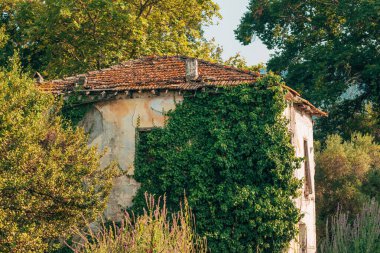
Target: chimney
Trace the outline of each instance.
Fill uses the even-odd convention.
[[[87,83],[87,77],[85,76],[79,76],[78,80],[78,84],[83,86],[86,87]]]
[[[39,84],[41,84],[44,80],[44,79],[40,73],[38,72],[36,72],[33,77],[34,77],[35,81]]]
[[[186,81],[190,81],[195,80],[197,79],[199,75],[198,74],[198,62],[196,58],[187,58],[186,61]]]

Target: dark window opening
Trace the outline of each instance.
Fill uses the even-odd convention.
[[[300,224],[299,225],[299,251],[302,253],[306,253],[307,251],[307,229],[306,224],[302,223]]]
[[[304,140],[304,159],[305,185],[305,196],[309,196],[308,195],[313,193],[312,186],[311,174],[310,169],[309,150],[308,145],[308,141],[306,140]]]

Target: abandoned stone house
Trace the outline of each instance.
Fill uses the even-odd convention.
[[[69,94],[76,90],[84,102],[90,102],[94,105],[91,110],[87,112],[82,122],[83,126],[89,133],[89,139],[90,145],[97,145],[101,151],[107,147],[107,152],[102,160],[103,166],[115,159],[127,174],[116,179],[114,185],[105,214],[106,218],[117,219],[121,213],[120,210],[130,205],[133,197],[139,185],[132,177],[134,172],[135,140],[136,131],[145,130],[157,126],[163,126],[165,121],[165,112],[175,108],[176,104],[182,100],[184,91],[200,91],[207,87],[233,86],[245,83],[254,84],[259,74],[191,58],[178,56],[170,57],[147,57],[130,61],[108,68],[58,80],[43,82],[39,85],[43,90],[57,94]],[[283,115],[289,120],[289,127],[297,156],[306,158],[301,168],[296,171],[295,177],[304,179],[303,195],[294,201],[304,215],[299,225],[299,238],[292,242],[290,252],[316,252],[315,209],[314,175],[313,134],[313,116],[322,116],[326,114],[315,107],[309,102],[301,98],[299,93],[286,86],[288,105]]]

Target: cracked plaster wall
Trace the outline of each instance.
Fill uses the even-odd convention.
[[[310,173],[311,177],[312,193],[305,197],[304,193],[305,189],[305,183],[300,191],[302,191],[300,197],[294,200],[296,206],[300,209],[303,216],[299,222],[306,225],[306,236],[307,244],[303,251],[298,243],[299,235],[297,239],[291,242],[290,246],[289,253],[315,253],[317,248],[316,237],[316,227],[315,198],[315,186],[314,182],[315,168],[313,138],[313,121],[311,116],[296,108],[290,102],[284,113],[285,117],[289,120],[289,129],[292,139],[292,144],[295,148],[296,157],[304,158],[304,141],[306,140],[308,144],[309,162]],[[303,161],[301,167],[295,171],[295,177],[299,179],[305,179],[305,164]]]
[[[157,96],[150,93],[135,93],[132,98],[128,98],[124,97],[120,99],[98,103],[86,114],[81,124],[89,134],[89,144],[92,146],[97,146],[100,152],[106,152],[101,161],[101,166],[106,166],[112,161],[117,161],[121,170],[123,171],[123,175],[115,179],[113,188],[110,195],[108,204],[104,214],[107,219],[119,220],[122,214],[121,210],[131,205],[133,197],[138,189],[139,185],[133,178],[134,169],[135,145],[136,128],[150,128],[156,126],[163,126],[166,118],[163,113],[175,108],[176,103],[179,103],[183,98],[176,93],[170,92]]]

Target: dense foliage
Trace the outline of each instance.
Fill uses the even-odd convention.
[[[50,248],[54,248],[58,238],[67,238],[69,229],[73,226],[83,224],[83,218],[91,220],[98,216],[105,206],[107,198],[111,188],[114,172],[113,165],[99,171],[99,155],[95,148],[87,148],[87,139],[81,129],[74,130],[70,127],[62,128],[64,122],[57,116],[59,109],[54,103],[54,98],[50,95],[42,93],[36,88],[34,82],[19,71],[19,66],[16,62],[10,70],[1,69],[0,74],[0,219],[0,252],[43,252]]]
[[[380,161],[380,145],[375,143],[373,137],[356,133],[352,135],[351,141],[344,141],[337,135],[332,135],[327,138],[326,145],[322,150],[316,153],[316,196],[318,220],[318,229],[319,235],[323,234],[326,221],[329,217],[334,215],[339,205],[342,210],[349,212],[353,215],[359,213],[364,202],[368,202],[368,199],[373,198],[380,200],[380,183],[379,179]]]
[[[380,34],[380,5],[378,0],[348,0],[342,1],[308,0],[251,0],[246,13],[243,17],[240,25],[236,31],[237,38],[246,45],[256,36],[261,39],[270,49],[274,49],[276,53],[268,63],[268,69],[283,73],[285,81],[301,92],[305,98],[310,100],[330,112],[329,118],[318,121],[318,137],[324,138],[328,134],[335,133],[342,134],[345,139],[349,139],[352,132],[359,131],[370,133],[380,140],[380,54],[379,46]]]
[[[262,63],[255,65],[248,65],[248,64],[245,58],[239,53],[238,53],[233,56],[229,58],[225,61],[223,63],[224,65],[231,66],[236,68],[250,71],[254,72],[258,72],[265,71],[266,73],[266,66]]]
[[[295,156],[288,133],[286,120],[281,116],[286,105],[284,93],[277,76],[269,75],[258,80],[255,86],[243,85],[233,88],[208,90],[192,95],[185,95],[184,101],[177,105],[177,109],[169,113],[169,118],[164,128],[157,128],[149,132],[140,132],[135,164],[135,178],[142,184],[134,200],[134,210],[139,210],[144,204],[144,192],[167,196],[167,205],[170,210],[175,210],[185,191],[190,205],[197,219],[197,232],[203,236],[207,236],[208,244],[212,252],[282,252],[296,233],[295,226],[301,216],[291,200],[296,196],[300,183],[293,175],[294,171],[299,165],[299,161]]]
[[[81,121],[82,121],[86,114],[86,113],[90,111],[94,104],[94,102],[93,101],[89,102],[85,102],[81,101],[82,94],[76,90],[75,89],[73,93],[67,94],[63,102],[63,104],[61,108],[61,114],[62,118],[66,121],[74,128],[78,126]]]
[[[40,72],[46,77],[52,78],[57,76],[70,75],[104,67],[126,60],[144,55],[160,55],[181,54],[208,59],[219,59],[219,49],[210,41],[206,41],[203,36],[202,27],[211,23],[213,18],[217,16],[219,7],[211,0],[164,0],[63,0],[3,0],[0,4],[0,47],[0,65],[6,64],[8,56],[13,54],[15,49],[20,51],[21,58],[24,66]]]
[[[352,222],[350,223],[349,214],[344,212],[339,208],[338,212],[326,223],[327,237],[320,242],[319,252],[324,253],[364,253],[380,252],[380,206],[376,201],[372,200],[367,202],[363,205],[362,209]]]
[[[162,199],[155,200],[154,196],[145,194],[146,205],[143,214],[138,216],[131,216],[126,212],[123,221],[118,225],[114,224],[110,227],[105,224],[99,229],[94,230],[90,225],[86,232],[77,229],[78,241],[71,247],[75,253],[136,253],[147,252],[174,253],[178,252],[185,253],[207,253],[207,240],[196,235],[194,231],[194,218],[185,197],[184,205],[177,205],[181,208],[178,212],[171,214],[168,213],[165,197]]]

